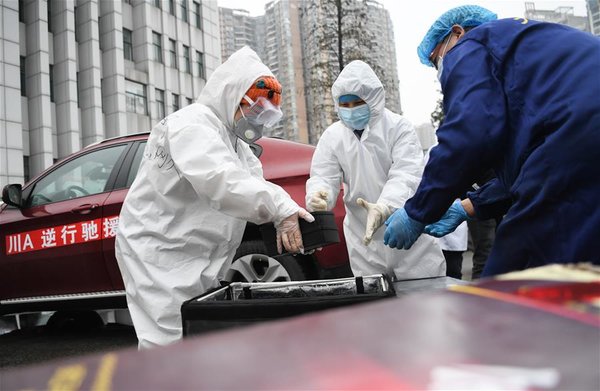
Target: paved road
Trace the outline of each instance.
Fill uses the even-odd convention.
[[[112,350],[128,347],[137,347],[137,341],[133,327],[110,323],[99,329],[91,331],[54,331],[44,326],[29,327],[25,329],[13,331],[0,336],[0,368],[20,366],[44,362],[54,359]]]

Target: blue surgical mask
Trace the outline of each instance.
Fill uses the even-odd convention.
[[[338,115],[341,121],[347,126],[354,130],[363,130],[367,125],[370,119],[370,110],[368,104],[364,104],[353,108],[338,107]]]
[[[441,79],[443,70],[443,58],[440,58],[437,65],[438,66],[437,73],[437,78],[440,83],[441,83]]]
[[[437,75],[438,81],[442,82],[441,81],[441,79],[443,71],[443,59],[445,55],[447,52],[447,50],[452,34],[451,34],[446,38],[446,42],[438,58],[436,66],[437,66]]]

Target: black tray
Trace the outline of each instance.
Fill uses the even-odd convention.
[[[302,234],[303,243],[305,252],[322,247],[340,242],[339,235],[333,212],[327,211],[311,212],[315,219],[314,223],[309,223],[300,217],[299,223]],[[273,223],[259,225],[259,229],[267,250],[267,255],[271,256],[275,256],[279,255],[277,251],[276,230]],[[289,255],[283,248],[284,253],[280,255]]]
[[[246,283],[236,282],[209,292],[184,302],[181,308],[183,332],[184,337],[205,332],[238,326],[253,324],[265,321],[279,319],[316,311],[377,300],[395,296],[394,288],[387,276],[381,274],[369,276],[337,279],[264,283]]]

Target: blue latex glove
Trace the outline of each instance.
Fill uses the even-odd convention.
[[[403,249],[409,249],[416,241],[424,229],[425,225],[409,217],[404,208],[400,208],[395,212],[386,220],[385,224],[387,227],[384,236],[384,244],[385,244],[392,248]]]
[[[442,237],[452,232],[463,222],[470,219],[470,218],[463,207],[460,201],[456,200],[438,222],[427,225],[424,230],[426,234],[436,237]]]

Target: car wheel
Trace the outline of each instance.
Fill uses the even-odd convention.
[[[81,332],[93,330],[101,328],[104,324],[104,323],[101,317],[97,312],[88,310],[61,310],[63,311],[58,311],[52,314],[48,320],[46,327],[50,330],[56,332]]]
[[[241,243],[235,255],[230,269],[227,271],[224,280],[231,282],[282,282],[296,280],[306,280],[307,275],[302,268],[300,264],[300,260],[293,256],[288,255],[275,258],[267,255],[266,248],[263,241],[246,241]]]

